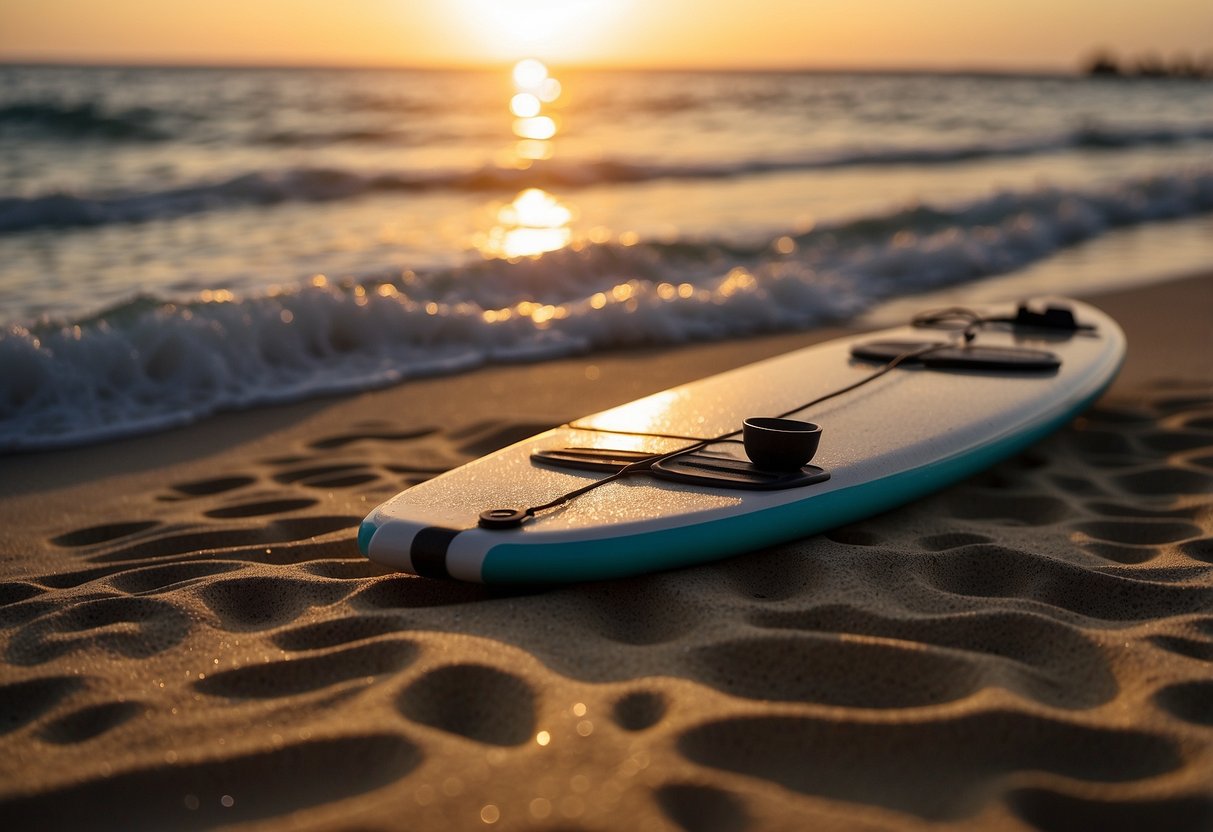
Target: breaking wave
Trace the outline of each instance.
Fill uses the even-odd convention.
[[[805,328],[852,316],[889,297],[970,281],[1018,268],[1113,228],[1213,211],[1213,170],[1131,180],[1099,191],[1053,188],[999,193],[974,202],[948,207],[918,206],[778,237],[751,247],[688,238],[666,243],[587,244],[516,262],[493,260],[441,271],[333,284],[326,281],[240,297],[222,291],[191,299],[140,297],[85,320],[29,322],[0,331],[0,450],[50,449],[187,424],[214,412],[382,386],[420,375],[457,372],[490,362],[538,360],[624,345],[663,344]]]

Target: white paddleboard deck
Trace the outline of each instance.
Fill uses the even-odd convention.
[[[669,390],[576,421],[501,450],[400,493],[371,512],[359,529],[359,547],[374,561],[408,573],[486,583],[554,583],[620,577],[705,562],[827,530],[890,509],[967,477],[1017,452],[1067,423],[1096,399],[1112,381],[1126,354],[1124,335],[1113,320],[1088,304],[1058,299],[1032,299],[1031,304],[1064,303],[1089,330],[1064,334],[1006,325],[989,325],[979,330],[975,346],[1048,350],[1062,361],[1056,371],[1026,373],[900,366],[870,383],[793,416],[822,425],[821,447],[811,464],[828,470],[828,480],[787,490],[745,491],[668,481],[630,474],[506,530],[479,528],[478,519],[486,509],[536,507],[607,474],[556,468],[533,461],[532,453],[570,448],[598,448],[663,453],[687,446],[690,442],[639,433],[708,438],[738,430],[745,418],[778,414],[871,375],[881,364],[852,358],[851,347],[876,340],[947,341],[946,330],[909,326],[820,344]],[[747,460],[740,442],[714,445],[711,453]],[[1013,315],[1015,306],[978,308],[986,317]]]

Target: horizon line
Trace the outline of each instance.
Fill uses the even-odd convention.
[[[876,74],[936,74],[1053,77],[1086,77],[1081,64],[1068,68],[1039,66],[1025,67],[985,65],[858,65],[791,64],[709,66],[700,64],[655,65],[639,63],[550,62],[538,56],[545,64],[560,71],[733,73]],[[0,55],[0,67],[94,68],[101,69],[302,70],[313,69],[352,71],[366,70],[495,72],[509,69],[518,61],[514,60],[417,64],[390,62],[363,63],[332,61],[266,62],[215,59],[195,60],[146,58],[113,59],[5,56]],[[533,56],[520,56],[519,61]]]

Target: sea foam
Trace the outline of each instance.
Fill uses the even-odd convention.
[[[625,345],[674,343],[805,328],[853,316],[883,299],[1008,272],[1113,228],[1213,210],[1213,171],[1203,170],[1128,181],[1099,191],[1052,188],[1003,193],[953,207],[918,206],[826,226],[748,247],[708,240],[584,244],[529,259],[487,261],[447,270],[334,283],[320,278],[307,285],[238,297],[223,291],[187,299],[140,296],[86,320],[25,322],[0,334],[0,449],[11,451],[63,447],[186,424],[214,412],[383,386],[421,375],[458,372],[490,362],[539,360]]]

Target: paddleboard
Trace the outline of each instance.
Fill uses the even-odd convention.
[[[948,486],[1018,452],[1072,420],[1108,387],[1123,361],[1127,344],[1114,320],[1088,304],[1060,298],[1036,298],[1025,304],[977,308],[980,324],[956,315],[933,316],[918,324],[823,343],[671,389],[575,421],[506,448],[406,490],[374,509],[359,528],[358,547],[372,560],[406,573],[494,584],[545,584],[616,578],[711,561],[817,533],[871,516]],[[822,427],[816,457],[793,472],[772,472],[751,464],[739,432],[746,418],[781,415],[805,402],[835,395],[790,417]],[[525,513],[600,482],[627,466],[659,458],[660,462],[590,489],[553,507]],[[922,354],[889,366],[915,349]]]

